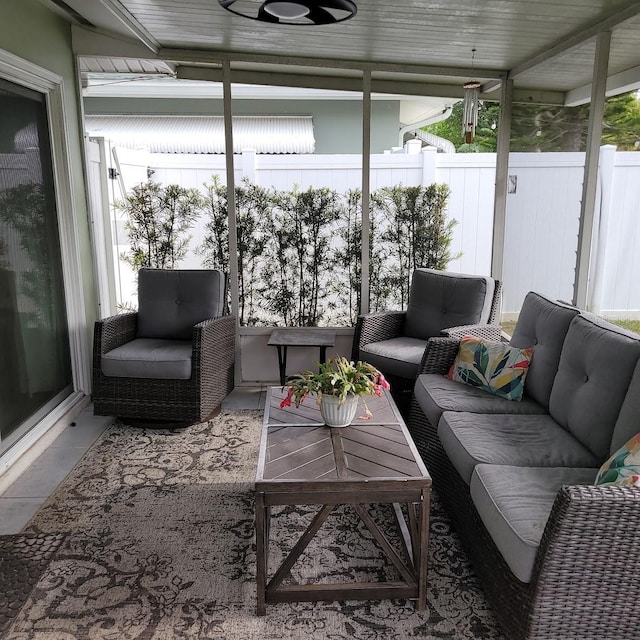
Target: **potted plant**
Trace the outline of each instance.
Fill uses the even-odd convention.
[[[289,378],[287,395],[280,404],[281,408],[290,406],[293,400],[297,408],[308,394],[315,395],[323,418],[328,427],[347,427],[355,416],[359,397],[365,395],[382,395],[383,389],[390,389],[389,384],[380,371],[370,364],[362,361],[354,362],[339,356],[328,360],[325,364],[318,364],[318,372],[306,371]],[[371,417],[371,413],[363,399],[366,418]]]

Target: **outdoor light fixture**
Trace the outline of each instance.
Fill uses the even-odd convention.
[[[277,24],[306,25],[327,25],[345,21],[353,17],[357,11],[355,3],[350,0],[218,0],[221,6],[232,13],[252,19]]]

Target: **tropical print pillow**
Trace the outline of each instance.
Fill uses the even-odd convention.
[[[640,487],[640,432],[628,441],[601,466],[595,481],[595,485],[635,486]]]
[[[505,343],[489,341],[465,335],[461,340],[458,354],[447,376],[452,380],[475,386],[495,395],[511,400],[518,401],[522,400],[525,380],[533,354],[533,348],[518,349]]]

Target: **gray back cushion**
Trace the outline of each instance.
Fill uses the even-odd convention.
[[[551,393],[549,408],[551,416],[603,462],[609,455],[614,427],[640,355],[640,340],[632,334],[592,316],[578,315],[571,322],[562,351],[558,370]]]
[[[495,281],[489,277],[446,272],[430,269],[417,269],[413,272],[408,306],[407,307],[404,335],[424,340],[440,334],[441,330],[450,327],[472,324],[486,324],[489,318],[495,289]]]
[[[621,408],[615,425],[609,453],[613,454],[632,437],[640,432],[640,360],[637,365]]]
[[[534,292],[529,292],[526,296],[509,344],[519,348],[534,347],[534,354],[527,375],[525,386],[525,394],[548,409],[553,382],[558,369],[562,348],[570,323],[579,311],[573,307],[554,301]]]
[[[138,319],[137,338],[158,338],[182,340],[191,340],[194,325],[204,320],[221,316],[224,310],[225,279],[222,271],[210,270],[176,270],[140,269],[138,276]]]

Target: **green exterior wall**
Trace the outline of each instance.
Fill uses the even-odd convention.
[[[89,345],[94,321],[97,314],[97,298],[93,274],[93,262],[87,209],[85,184],[83,167],[81,133],[79,123],[79,104],[76,91],[76,83],[71,45],[71,33],[70,24],[36,0],[0,0],[0,48],[10,53],[63,77],[63,89],[65,112],[65,132],[68,143],[67,151],[70,165],[72,195],[76,209],[76,232],[78,238]],[[61,217],[68,212],[58,212]]]
[[[233,113],[240,115],[312,115],[314,132],[316,143],[315,154],[360,153],[362,149],[362,101],[353,100],[270,100],[233,100]],[[93,97],[84,99],[86,115],[223,115],[223,105],[220,99],[190,99],[186,98],[172,99],[148,98],[103,98]],[[400,102],[396,101],[373,101],[372,105],[371,138],[372,153],[380,153],[398,144]]]

